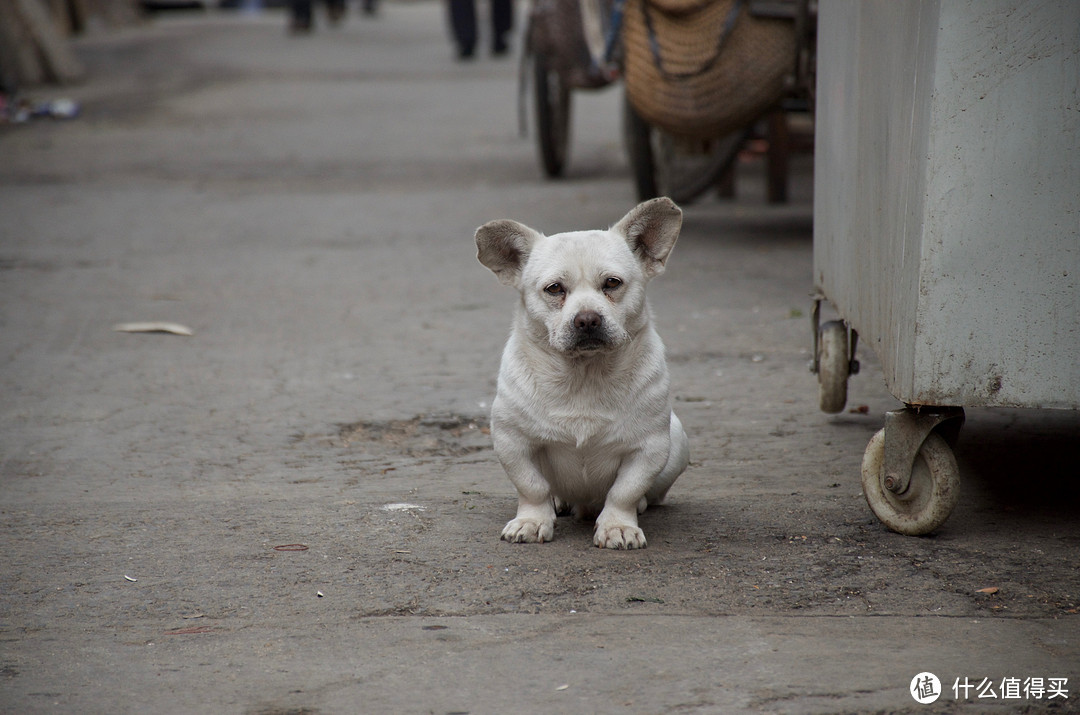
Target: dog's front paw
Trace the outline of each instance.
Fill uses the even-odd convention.
[[[642,530],[635,525],[618,523],[602,526],[598,523],[594,536],[594,543],[597,547],[613,549],[641,549],[647,546],[646,538]]]
[[[528,518],[515,518],[506,524],[501,534],[501,539],[513,543],[542,543],[552,541],[554,526],[553,521]]]

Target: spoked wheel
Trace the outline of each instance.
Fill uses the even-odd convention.
[[[718,139],[699,140],[676,137],[647,123],[633,108],[629,101],[624,101],[624,132],[632,171],[639,201],[666,195],[679,203],[689,203],[718,184],[721,177],[732,165],[748,133],[736,132]]]
[[[562,176],[565,166],[568,152],[571,103],[570,89],[565,84],[559,73],[551,69],[547,58],[542,54],[534,54],[533,59],[535,112],[537,121],[538,145],[542,165],[547,176],[553,179]]]
[[[911,467],[910,479],[905,489],[898,493],[888,487],[890,480],[885,475],[885,428],[875,434],[866,448],[862,466],[862,485],[865,497],[872,511],[888,528],[905,535],[923,535],[931,532],[944,522],[957,504],[959,497],[959,470],[951,448],[943,437],[936,432],[931,432],[919,448]]]

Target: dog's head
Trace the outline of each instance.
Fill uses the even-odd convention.
[[[480,227],[475,234],[479,260],[496,274],[502,283],[518,288],[536,340],[545,337],[551,348],[567,354],[582,355],[621,347],[646,325],[649,318],[645,300],[645,287],[650,279],[662,272],[681,228],[682,212],[669,198],[657,198],[638,205],[609,230],[578,231],[547,236],[512,220],[493,221]]]

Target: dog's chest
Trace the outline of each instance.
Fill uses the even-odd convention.
[[[564,449],[591,451],[619,451],[643,439],[656,421],[651,418],[666,412],[666,385],[662,375],[640,370],[632,370],[616,377],[603,370],[582,371],[567,373],[539,371],[539,373],[512,371],[500,385],[499,398],[510,408],[507,413],[528,438],[537,443],[557,445]]]
[[[615,442],[624,442],[631,431],[627,424],[627,412],[635,409],[634,400],[622,390],[613,390],[608,381],[600,379],[591,382],[563,383],[563,390],[553,389],[545,390],[547,397],[542,407],[533,413],[533,417],[544,423],[543,431],[549,435],[549,441],[577,449],[603,449]]]
[[[548,435],[547,441],[582,451],[595,451],[609,446],[612,441],[613,429],[613,420],[611,416],[571,414],[551,414],[545,431]]]

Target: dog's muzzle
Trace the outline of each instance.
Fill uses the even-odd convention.
[[[608,337],[605,329],[603,316],[595,310],[583,310],[575,315],[573,321],[574,333],[573,350],[595,350],[605,347],[608,342]]]

